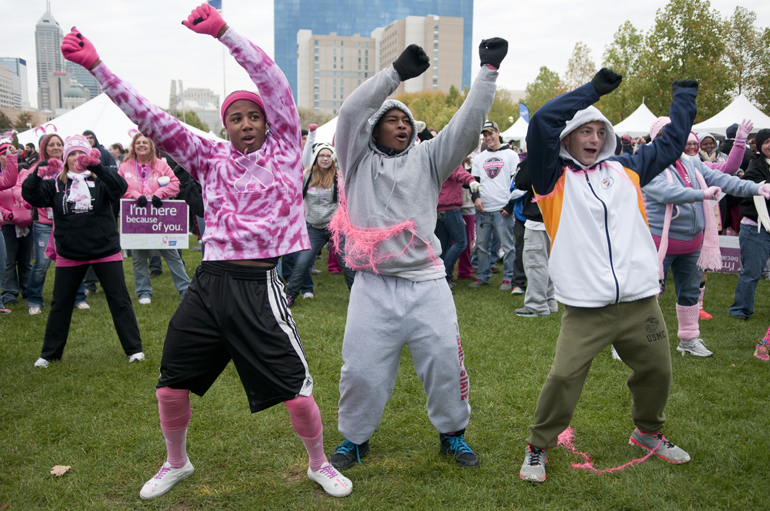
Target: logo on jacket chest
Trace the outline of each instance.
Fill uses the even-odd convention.
[[[601,187],[604,189],[608,189],[613,186],[614,182],[614,178],[610,176],[607,176],[601,180]]]
[[[501,158],[493,157],[484,162],[483,166],[489,178],[493,179],[497,177],[502,169],[504,168],[504,162]]]

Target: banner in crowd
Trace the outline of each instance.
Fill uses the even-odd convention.
[[[740,253],[739,238],[736,236],[719,236],[719,244],[722,260],[722,269],[718,272],[723,273],[731,273],[736,274],[740,273],[741,268],[740,263]],[[740,226],[743,228],[749,228],[749,226]]]
[[[126,249],[189,249],[189,223],[188,206],[184,201],[176,200],[165,200],[160,208],[156,208],[149,200],[145,207],[140,207],[135,199],[121,199],[121,248]]]

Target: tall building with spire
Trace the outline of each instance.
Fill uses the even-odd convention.
[[[53,110],[52,98],[50,96],[50,89],[48,85],[49,76],[53,73],[60,73],[65,71],[64,64],[64,59],[60,49],[64,34],[61,28],[51,13],[50,1],[46,0],[46,13],[36,23],[35,35],[37,67],[38,105],[39,110]]]

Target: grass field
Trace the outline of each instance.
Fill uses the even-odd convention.
[[[692,463],[673,467],[657,458],[613,475],[596,475],[570,467],[581,459],[561,448],[551,450],[547,481],[539,486],[519,480],[518,472],[537,397],[550,367],[561,314],[543,318],[518,318],[512,311],[523,304],[523,297],[496,290],[502,276],[494,274],[491,286],[470,290],[463,281],[454,290],[471,388],[472,418],[465,437],[481,458],[480,470],[461,469],[438,452],[438,435],[427,418],[424,393],[405,349],[396,387],[364,463],[346,472],[355,485],[352,496],[334,500],[306,477],[306,452],[290,426],[288,411],[281,405],[252,416],[232,363],[204,398],[192,397],[193,414],[188,434],[188,454],[197,471],[165,496],[146,503],[139,499],[139,489],[158,469],[165,457],[155,394],[164,334],[178,299],[167,268],[153,283],[155,293],[150,306],[139,306],[132,292],[147,361],[129,365],[115,334],[103,292],[89,298],[91,311],[76,311],[63,361],[43,370],[32,367],[40,352],[48,310],[32,318],[21,303],[0,319],[0,510],[201,509],[651,509],[718,508],[768,509],[767,481],[770,470],[767,382],[770,366],[751,357],[754,343],[764,334],[770,321],[769,282],[759,283],[755,316],[743,323],[728,315],[737,276],[710,274],[705,306],[715,319],[701,322],[702,336],[715,355],[710,359],[682,358],[671,345],[675,381],[667,409],[666,435],[692,455]],[[327,454],[342,440],[336,429],[339,373],[348,294],[342,275],[331,275],[324,269],[316,278],[316,299],[300,300],[293,310],[315,380],[315,394],[324,422]],[[578,449],[590,454],[598,468],[615,467],[641,455],[641,449],[627,445],[631,431],[630,396],[625,384],[630,369],[612,359],[608,348],[595,359],[573,421]],[[672,281],[660,301],[672,338],[677,331]],[[190,276],[200,260],[200,252],[184,252]],[[69,465],[73,468],[61,478],[48,474],[54,465]],[[49,306],[53,280],[52,267],[43,294]],[[124,263],[130,291],[134,285],[130,261]]]

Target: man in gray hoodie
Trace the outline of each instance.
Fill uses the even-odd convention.
[[[439,255],[442,249],[435,233],[438,197],[443,182],[478,144],[478,136],[494,98],[499,65],[507,53],[507,41],[498,38],[482,41],[479,50],[482,67],[460,110],[436,137],[416,145],[417,126],[409,109],[401,102],[386,99],[404,81],[418,76],[430,67],[430,60],[420,46],[410,45],[393,64],[365,82],[343,103],[335,133],[342,183],[338,212],[330,225],[336,237],[345,236],[346,263],[357,272],[350,299],[342,353],[344,362],[340,379],[339,430],[346,438],[331,457],[332,465],[341,470],[349,468],[369,452],[368,442],[378,425],[394,387],[402,348],[408,344],[416,371],[428,395],[427,406],[429,418],[440,434],[441,453],[453,456],[460,466],[477,467],[480,462],[463,438],[470,416],[468,375],[464,367],[456,310]]]

